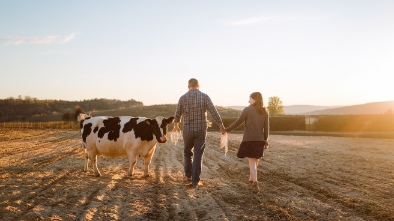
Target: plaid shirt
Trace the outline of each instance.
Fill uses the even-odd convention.
[[[208,126],[207,121],[207,111],[208,111],[217,125],[222,129],[224,129],[223,123],[221,118],[217,110],[213,104],[210,98],[207,94],[201,92],[197,89],[191,89],[186,93],[180,97],[176,110],[175,115],[175,123],[181,122],[181,117],[183,117],[183,125],[184,129],[191,130],[195,131],[206,130]]]

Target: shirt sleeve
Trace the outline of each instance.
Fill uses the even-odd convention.
[[[269,129],[269,114],[266,115],[266,120],[264,122],[264,140],[267,141],[268,139],[270,127]]]
[[[235,122],[230,125],[230,126],[226,128],[226,132],[229,132],[237,128],[243,124],[246,120],[247,114],[246,108],[244,108],[241,114]]]
[[[213,103],[208,95],[207,96],[206,100],[207,104],[207,109],[210,114],[215,122],[219,127],[221,130],[224,129],[224,126],[220,115],[217,110],[213,104]]]
[[[174,117],[175,117],[175,118],[174,122],[177,123],[179,123],[181,121],[181,117],[183,113],[182,110],[183,110],[183,106],[182,97],[181,97],[178,102]]]

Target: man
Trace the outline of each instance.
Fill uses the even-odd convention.
[[[184,181],[189,183],[191,182],[193,187],[197,187],[199,183],[202,165],[203,154],[205,149],[205,143],[208,125],[206,112],[208,111],[217,125],[220,127],[222,134],[226,133],[224,127],[222,120],[217,110],[213,104],[209,96],[199,90],[199,84],[196,78],[191,78],[188,82],[189,91],[180,97],[176,110],[175,115],[174,127],[173,131],[179,130],[179,124],[181,121],[181,117],[183,117],[183,129],[184,151]]]

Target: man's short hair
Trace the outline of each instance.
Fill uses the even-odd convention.
[[[198,80],[194,78],[191,78],[188,82],[188,86],[194,88],[198,87],[199,85]]]

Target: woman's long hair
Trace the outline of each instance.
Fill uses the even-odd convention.
[[[249,96],[256,101],[255,102],[253,105],[256,106],[257,109],[259,113],[263,115],[268,114],[268,110],[264,105],[262,94],[259,92],[254,92]]]

